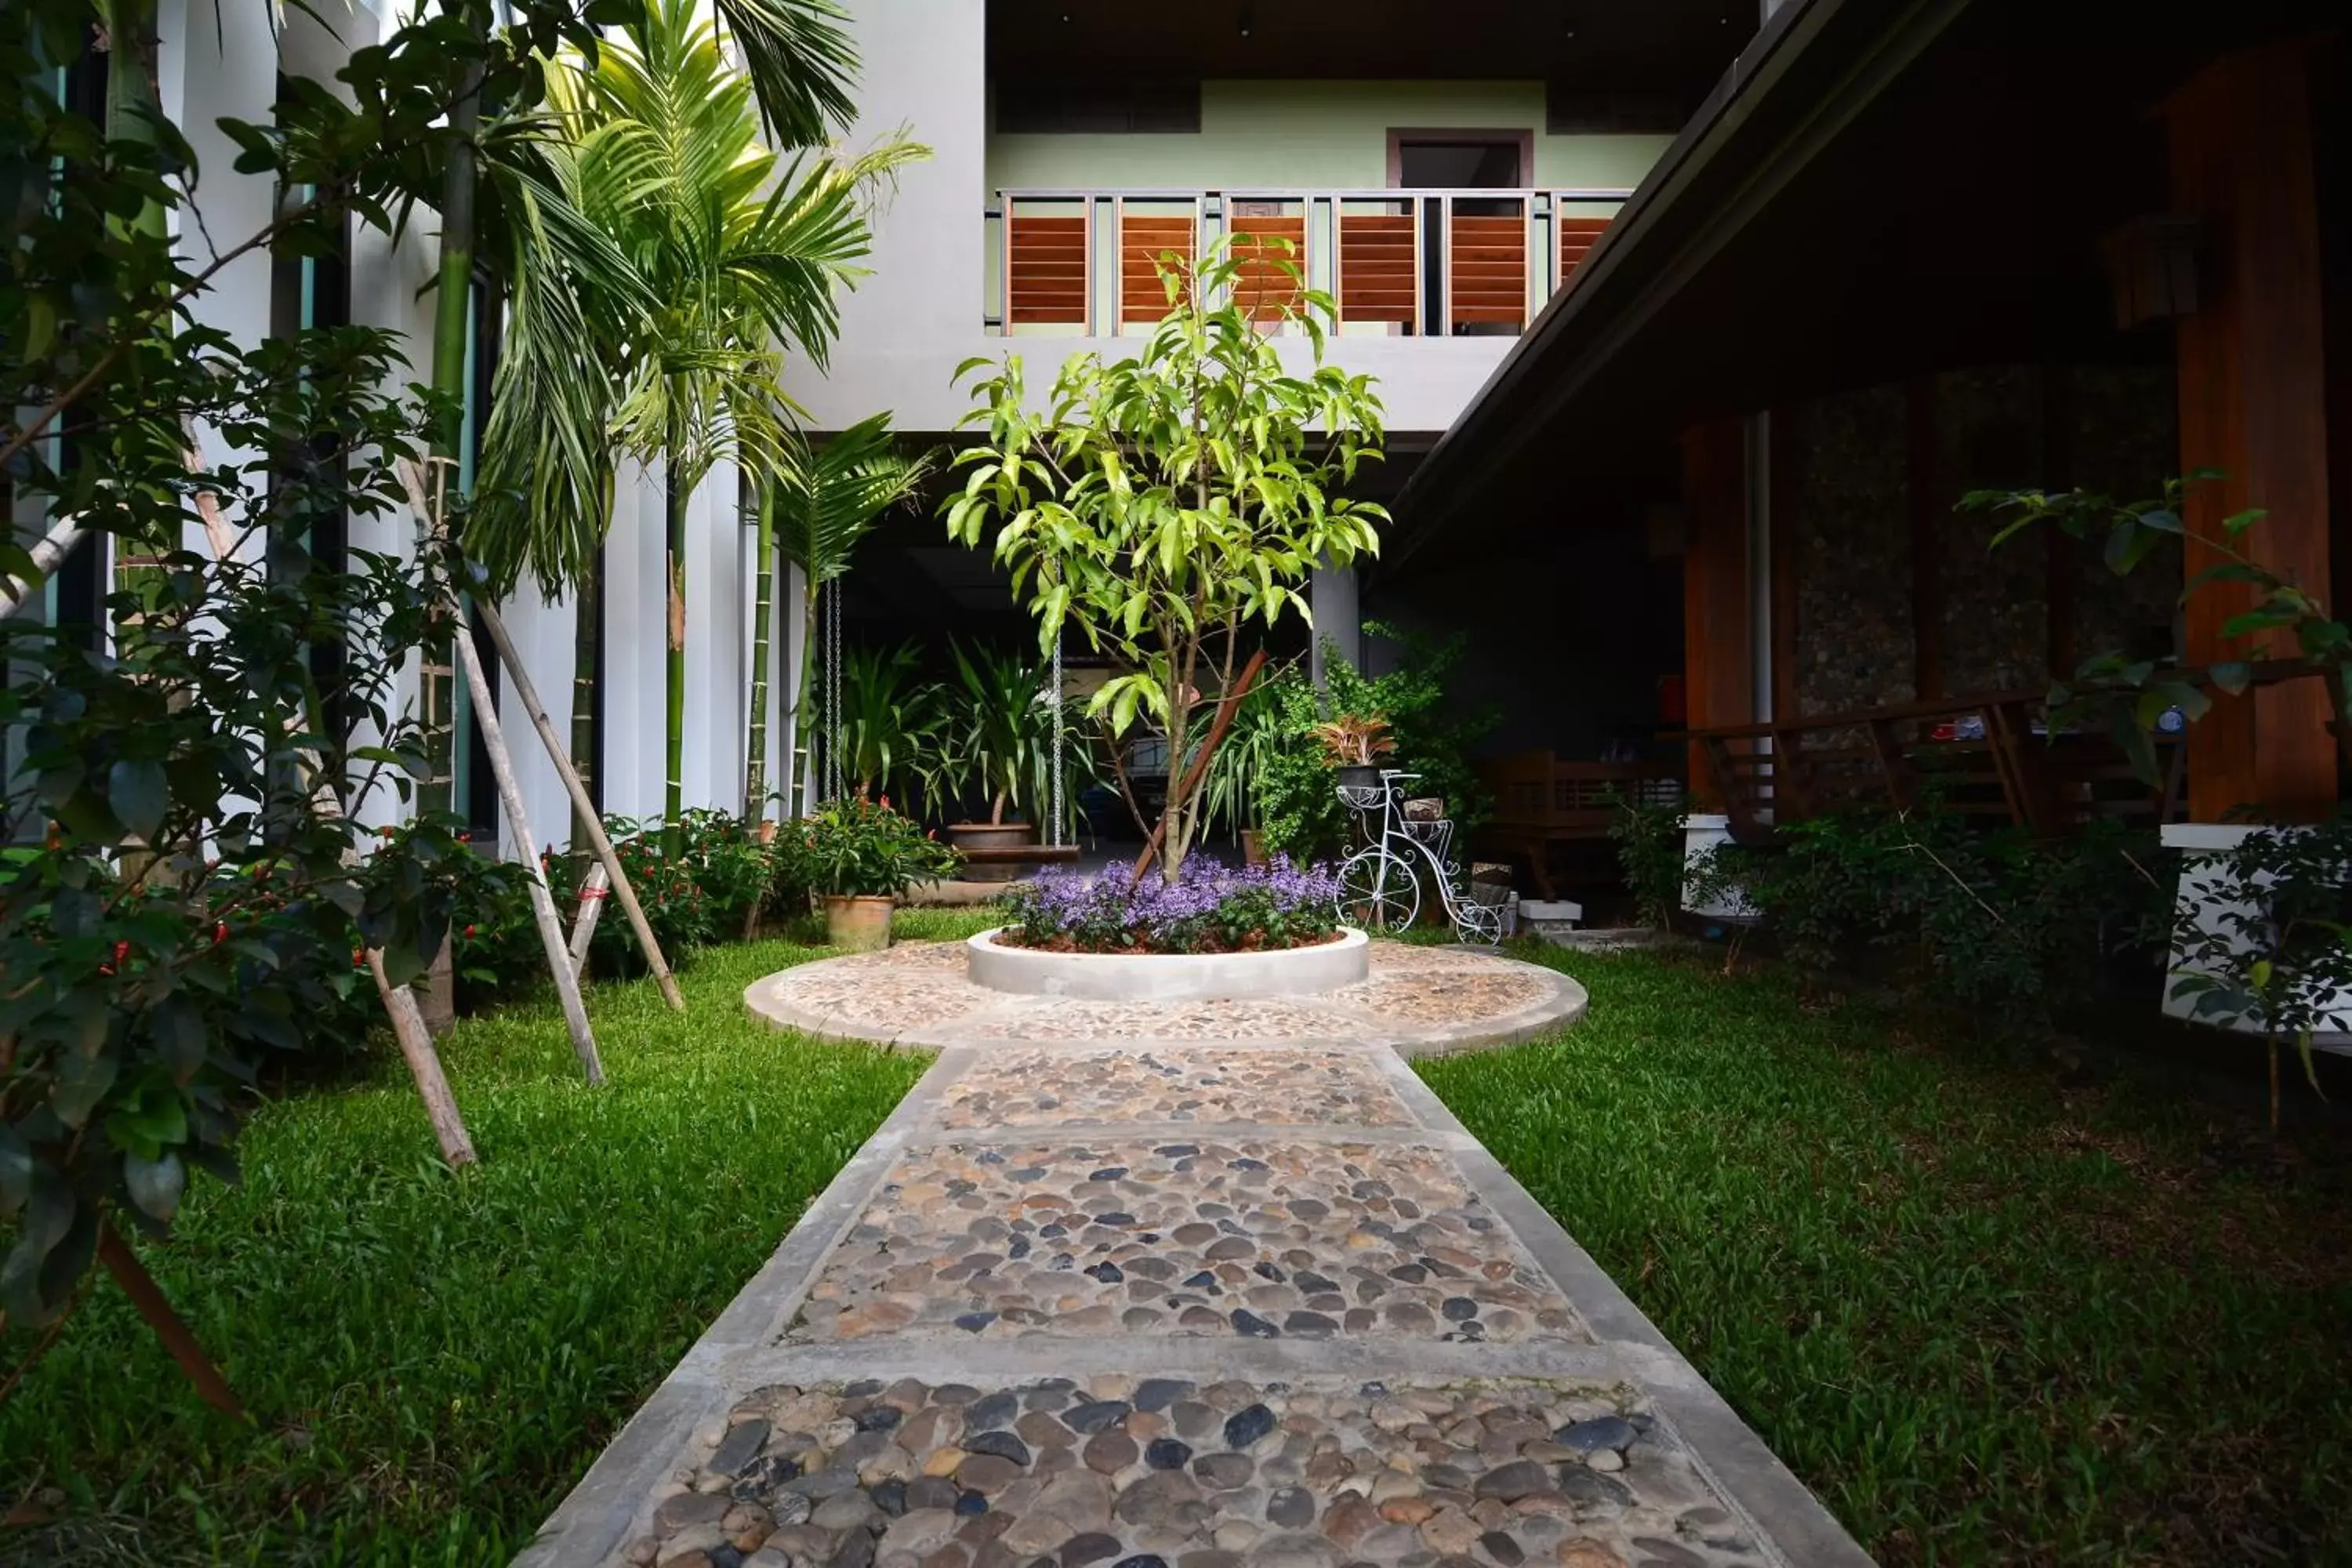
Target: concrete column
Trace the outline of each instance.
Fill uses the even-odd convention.
[[[1309,604],[1314,622],[1314,639],[1310,658],[1310,673],[1318,687],[1326,682],[1327,642],[1348,668],[1360,673],[1365,666],[1357,574],[1353,568],[1313,568],[1308,584]]]

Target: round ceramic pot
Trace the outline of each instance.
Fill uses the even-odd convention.
[[[981,823],[950,824],[947,829],[950,844],[960,850],[1031,847],[1039,842],[1038,827],[1026,823],[1010,822],[1001,824]],[[967,863],[961,874],[962,880],[980,882],[1008,882],[1013,880],[1024,868],[1018,861]]]
[[[891,941],[891,920],[897,900],[888,896],[847,896],[827,895],[824,900],[829,945],[849,952],[873,952],[888,947]]]
[[[1340,785],[1368,788],[1377,788],[1381,783],[1379,766],[1370,764],[1352,764],[1340,766],[1337,771],[1337,781]]]

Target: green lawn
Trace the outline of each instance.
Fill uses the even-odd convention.
[[[2253,1564],[2352,1563],[2352,1210],[2340,1163],[2243,1159],[2242,1118],[2119,1082],[2095,1088],[1960,1042],[1926,1043],[1862,1005],[1811,1008],[1780,978],[1721,979],[1708,960],[1549,952],[1591,990],[1590,1016],[1558,1042],[1424,1065],[1431,1084],[1884,1563]]]
[[[461,1024],[444,1056],[484,1163],[460,1177],[442,1168],[415,1097],[395,1058],[366,1081],[297,1093],[260,1110],[243,1137],[244,1186],[201,1185],[168,1247],[144,1249],[151,1268],[249,1407],[246,1428],[203,1407],[117,1289],[100,1281],[55,1347],[0,1408],[0,1508],[48,1487],[68,1494],[51,1525],[0,1529],[0,1563],[503,1563],[921,1073],[926,1058],[814,1044],[754,1025],[739,1002],[746,983],[818,952],[772,941],[704,952],[681,978],[690,1010],[672,1016],[646,984],[593,988],[589,1000],[610,1082],[600,1091],[583,1085],[551,1002]],[[971,919],[911,917],[919,934],[961,934]],[[0,1342],[6,1368],[22,1360],[30,1336],[12,1330]]]

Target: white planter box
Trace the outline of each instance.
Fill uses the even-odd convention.
[[[1732,843],[1728,816],[1710,814],[1690,814],[1685,817],[1685,891],[1682,906],[1686,911],[1706,918],[1748,923],[1759,918],[1759,912],[1737,889],[1728,889],[1711,899],[1694,903],[1688,892],[1690,873],[1698,870],[1717,847]]]
[[[2213,897],[2214,884],[2225,876],[2221,862],[2254,834],[2276,830],[2267,825],[2173,824],[2161,827],[2161,841],[2167,847],[2180,850],[2183,857],[2177,886],[2175,910],[2176,931],[2166,977],[2163,1008],[2168,1015],[2252,1034],[2263,1032],[2258,1017],[2195,1014],[2198,993],[2175,998],[2175,983],[2182,976],[2214,972],[2184,952],[2178,931],[2184,920],[2199,932],[2225,939],[2234,952],[2247,951],[2237,922],[2242,918],[2263,913],[2252,900]],[[2339,1018],[2352,1018],[2352,992],[2340,991],[2324,1004],[2326,1011]],[[2347,1037],[2339,1032],[2325,1037],[2338,1043]]]
[[[1364,931],[1349,928],[1337,942],[1272,952],[1216,954],[1109,954],[1047,952],[998,944],[992,930],[967,940],[967,974],[972,984],[1005,993],[1115,1001],[1176,1001],[1269,997],[1328,992],[1365,981],[1369,976],[1369,939]]]

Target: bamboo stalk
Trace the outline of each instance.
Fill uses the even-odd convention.
[[[604,1075],[593,1034],[542,865],[530,832],[524,805],[482,664],[471,638],[461,632],[454,638],[463,673],[471,693],[478,729],[491,764],[527,877],[532,910],[575,1051],[592,1085],[602,1085]]]
[[[596,856],[623,907],[665,998],[674,1011],[683,1011],[685,1004],[661,949],[583,784],[569,759],[501,617],[488,602],[477,602],[476,610],[513,683],[514,694],[528,714],[570,795],[576,817],[588,830]]]
[[[583,882],[570,944],[570,954],[575,976],[584,975],[591,942],[609,892],[609,879],[602,861],[592,865]]]
[[[772,634],[776,559],[774,489],[763,483],[758,506],[756,533],[755,602],[746,753],[746,772],[743,816],[753,822],[767,818],[767,778],[766,763]]]
[[[225,1379],[131,1248],[123,1241],[110,1216],[102,1213],[98,1220],[97,1256],[152,1329],[206,1404],[235,1418],[244,1419],[245,1410]]]
[[[415,1080],[446,1163],[454,1167],[476,1163],[478,1160],[415,997],[407,986],[392,986],[383,968],[381,951],[371,949],[364,955],[403,1055]]]

